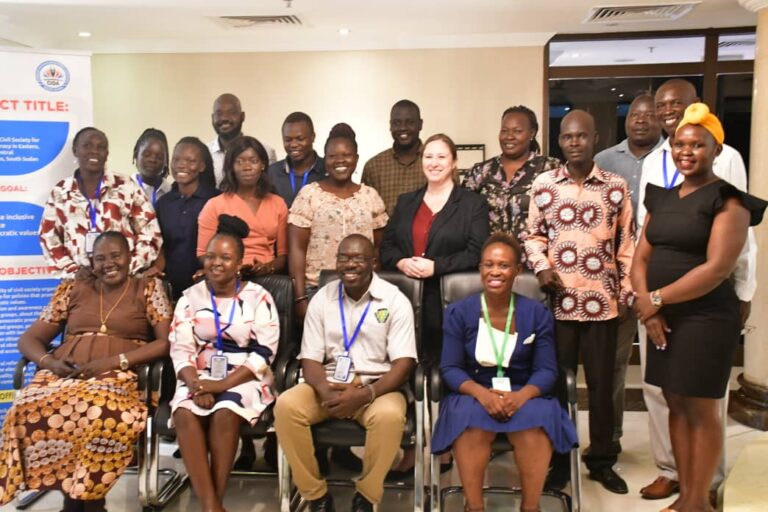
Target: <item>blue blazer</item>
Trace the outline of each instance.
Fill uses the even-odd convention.
[[[508,367],[504,372],[510,379],[513,389],[519,389],[528,383],[537,386],[543,395],[551,394],[557,378],[558,369],[554,341],[554,322],[551,312],[541,303],[515,293],[515,310],[514,315],[518,339]],[[452,391],[457,392],[462,383],[471,379],[486,387],[491,387],[492,380],[496,375],[497,368],[480,366],[475,359],[475,350],[478,331],[478,320],[482,317],[480,295],[476,294],[450,305],[446,310],[443,326],[443,344],[440,368],[444,382]],[[533,343],[524,344],[525,339],[535,333]]]

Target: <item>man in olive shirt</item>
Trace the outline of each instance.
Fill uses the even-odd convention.
[[[420,116],[420,109],[415,103],[404,98],[393,105],[390,116],[390,131],[394,142],[392,147],[383,151],[372,158],[365,164],[362,175],[362,183],[375,189],[381,197],[386,207],[388,215],[392,215],[399,195],[416,189],[426,184],[421,165],[421,141],[419,137],[423,122]]]

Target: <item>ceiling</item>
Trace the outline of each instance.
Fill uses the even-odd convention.
[[[675,21],[593,24],[582,24],[592,7],[655,4],[663,2],[647,0],[292,0],[290,7],[284,0],[85,0],[10,1],[0,0],[0,46],[112,53],[237,52],[489,47],[543,45],[556,33],[592,33],[744,26],[756,24],[756,15],[740,7],[737,0],[701,0],[690,13]],[[291,15],[299,18],[301,25],[276,24],[234,29],[212,19],[221,16],[254,16],[258,15]],[[78,37],[79,31],[92,33],[90,38]],[[350,30],[346,36],[338,32],[343,28]],[[681,0],[670,0],[662,3],[676,3]]]

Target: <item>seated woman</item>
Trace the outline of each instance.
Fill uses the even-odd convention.
[[[244,270],[250,277],[284,272],[287,264],[287,229],[288,209],[283,199],[270,191],[272,187],[267,176],[268,157],[263,145],[253,137],[243,136],[234,140],[228,148],[225,156],[223,169],[224,177],[220,187],[222,194],[208,201],[201,211],[198,221],[197,257],[203,258],[206,253],[209,242],[216,232],[219,216],[225,214],[238,217],[246,222],[249,230],[244,240]]]
[[[131,368],[167,355],[171,308],[161,283],[155,278],[137,278],[129,276],[130,254],[127,238],[116,232],[104,232],[95,240],[92,261],[93,275],[87,279],[61,281],[47,307],[19,340],[19,350],[28,359],[36,363],[39,368],[29,385],[18,393],[5,421],[0,438],[0,505],[8,504],[18,492],[28,490],[61,490],[64,494],[64,512],[96,512],[104,510],[105,496],[132,459],[135,441],[144,429],[147,411],[137,389],[137,377]],[[67,326],[63,344],[48,353],[49,345]]]
[[[77,272],[86,277],[90,274],[90,258],[94,242],[99,233],[117,230],[127,238],[130,250],[130,274],[146,271],[152,276],[162,271],[162,264],[157,262],[162,240],[159,226],[149,199],[136,183],[120,175],[106,172],[105,168],[108,155],[108,142],[105,134],[96,128],[87,127],[80,130],[74,137],[73,150],[78,166],[73,175],[55,184],[45,205],[40,227],[40,240],[44,256],[49,266],[55,267],[59,276],[63,278],[73,278]]]
[[[171,336],[171,355],[178,380],[176,392],[171,402],[172,420],[175,424],[182,457],[203,510],[207,512],[223,511],[223,496],[238,444],[240,426],[244,422],[256,423],[261,414],[274,399],[270,364],[277,351],[279,335],[279,319],[273,299],[265,289],[252,282],[241,282],[238,275],[245,251],[243,240],[249,233],[248,224],[236,217],[221,214],[216,235],[209,241],[204,260],[205,279],[186,290],[177,303],[174,318],[174,330]]]
[[[209,199],[216,196],[218,192],[212,184],[213,178],[213,160],[207,145],[195,137],[183,137],[175,146],[171,162],[171,171],[174,181],[170,191],[157,201],[156,212],[163,236],[163,252],[165,260],[165,272],[172,289],[173,300],[178,300],[182,292],[193,284],[193,275],[203,267],[196,255],[196,246],[198,235],[198,216]],[[204,180],[203,176],[209,176],[209,180]]]
[[[514,455],[521,479],[522,493],[521,512],[537,512],[552,451],[567,452],[578,443],[575,427],[557,400],[550,396],[557,377],[553,319],[549,311],[539,302],[512,293],[513,284],[521,266],[521,247],[514,237],[498,232],[487,240],[481,252],[480,271],[484,291],[448,306],[445,316],[441,371],[445,383],[451,391],[442,401],[432,440],[433,453],[442,453],[453,449],[466,500],[465,512],[484,511],[483,490],[484,472],[490,459],[492,443],[497,434],[504,433],[514,448]]]
[[[164,132],[154,128],[148,128],[138,137],[133,150],[133,162],[138,172],[132,176],[133,181],[141,188],[150,200],[153,207],[156,208],[157,201],[171,189],[171,185],[166,179],[169,173],[168,161],[169,157],[168,143]]]

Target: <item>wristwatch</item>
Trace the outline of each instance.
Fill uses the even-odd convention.
[[[661,295],[660,290],[657,289],[650,293],[650,300],[651,302],[654,307],[659,308],[663,307],[663,300]]]
[[[130,367],[129,361],[128,360],[124,353],[120,353],[118,357],[119,357],[119,364],[120,370],[125,371],[127,371]]]

